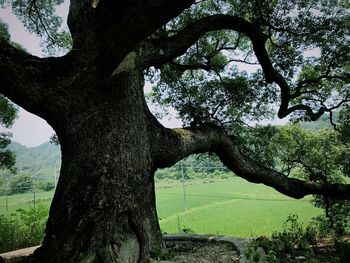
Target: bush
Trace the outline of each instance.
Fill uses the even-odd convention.
[[[15,214],[13,214],[8,218],[3,215],[0,216],[0,253],[26,247],[40,244],[43,238],[45,226],[48,214],[48,207],[43,205],[37,205],[36,209],[32,208],[28,210],[18,209]]]
[[[345,261],[350,259],[350,243],[341,240],[337,240],[335,243],[335,245],[336,251],[340,258],[340,262],[346,262],[348,261]]]
[[[315,207],[319,207],[324,210],[324,214],[313,219],[318,225],[323,235],[332,235],[341,236],[346,234],[350,226],[350,202],[347,200],[334,200],[324,197],[316,196],[314,200]]]
[[[310,225],[304,229],[298,221],[298,215],[290,215],[287,219],[283,226],[283,230],[281,232],[277,232],[273,233],[269,249],[278,254],[284,253],[289,254],[292,256],[295,256],[295,250],[298,249],[304,250],[308,252],[309,259],[312,260],[314,256],[313,249],[317,247],[317,237],[318,233],[316,228]]]
[[[38,181],[37,183],[37,187],[42,190],[45,191],[49,191],[55,188],[55,186],[54,182],[50,181]]]
[[[16,218],[12,217],[8,218],[3,215],[0,215],[0,253],[13,250],[16,248],[16,234],[18,227],[18,221]]]
[[[31,175],[32,174],[18,174],[11,178],[10,185],[10,194],[23,193],[28,191],[32,189],[33,187],[33,179]]]

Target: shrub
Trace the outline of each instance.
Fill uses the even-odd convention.
[[[336,251],[340,258],[340,262],[348,262],[345,260],[349,260],[350,258],[350,243],[347,242],[342,240],[336,240],[335,245]]]
[[[317,247],[317,241],[316,241],[318,233],[315,227],[309,225],[304,229],[298,221],[298,215],[290,215],[287,219],[283,226],[283,230],[281,232],[277,232],[273,233],[271,242],[271,250],[277,253],[285,253],[295,256],[295,249],[300,249],[310,251],[310,260],[312,259],[313,249]]]
[[[32,189],[33,187],[33,180],[31,174],[18,174],[11,178],[10,184],[11,194],[22,193],[26,192]]]
[[[12,250],[16,248],[16,234],[18,227],[18,220],[12,216],[9,218],[5,217],[4,215],[0,215],[0,253]]]
[[[37,205],[36,209],[32,208],[28,210],[18,209],[15,214],[13,214],[9,217],[5,217],[4,215],[0,215],[0,253],[17,249],[29,246],[37,245],[41,243],[44,234],[45,224],[47,219],[48,213],[48,207],[43,205]]]
[[[45,191],[49,191],[55,188],[55,186],[54,182],[50,181],[40,181],[37,183],[37,187],[42,190]]]

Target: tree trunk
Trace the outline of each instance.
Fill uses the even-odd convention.
[[[148,258],[151,250],[166,251],[159,226],[155,205],[154,181],[150,147],[150,138],[147,126],[147,112],[143,94],[143,82],[142,75],[137,71],[119,73],[111,82],[103,83],[103,87],[106,91],[102,98],[95,96],[89,100],[84,101],[84,106],[74,111],[74,116],[56,129],[60,140],[62,152],[62,165],[60,177],[51,207],[42,248],[35,252],[35,258],[41,262],[145,262]]]

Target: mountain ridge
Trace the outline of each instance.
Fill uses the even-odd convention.
[[[54,180],[55,174],[57,175],[59,171],[61,163],[61,155],[60,146],[55,145],[49,142],[45,142],[35,147],[28,147],[17,142],[12,141],[7,148],[16,154],[16,162],[15,166],[17,169],[17,173],[30,173],[35,179],[42,180]]]

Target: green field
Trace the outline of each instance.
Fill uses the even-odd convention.
[[[161,228],[165,232],[172,233],[184,228],[188,228],[192,230],[196,233],[207,233],[234,236],[249,237],[263,235],[269,235],[274,231],[281,230],[282,225],[289,214],[297,214],[301,222],[308,223],[312,217],[319,215],[322,211],[312,206],[310,197],[302,200],[297,200],[289,198],[280,194],[273,189],[262,185],[252,184],[238,177],[235,177],[230,179],[218,182],[201,184],[186,185],[186,190],[188,206],[186,211],[184,211],[184,199],[182,186],[170,188],[161,188],[161,184],[157,189],[157,205]]]
[[[283,196],[274,190],[265,186],[249,183],[239,177],[234,177],[227,180],[218,181],[209,183],[197,182],[186,182],[187,208],[184,212],[184,197],[182,183],[158,183],[156,186],[158,215],[160,219],[161,228],[163,232],[172,233],[179,232],[180,229],[188,228],[197,233],[205,233],[246,237],[264,235],[269,235],[274,231],[280,230],[288,215],[293,214],[297,214],[302,222],[308,223],[312,217],[322,213],[320,209],[314,208],[310,202],[311,198],[296,200]],[[8,215],[19,208],[25,208],[34,204],[25,204],[33,198],[33,193],[28,193],[8,196],[8,211],[6,211],[6,196],[0,196],[0,214],[4,214]],[[36,193],[36,199],[42,201],[41,203],[49,204],[49,201],[43,201],[48,198],[52,197],[54,191]]]
[[[18,209],[25,209],[31,206],[33,206],[33,202],[34,194],[31,192],[26,192],[28,193],[10,195],[6,196],[0,196],[0,214],[9,215],[14,212]],[[44,191],[39,191],[35,193],[36,203],[37,204],[42,204],[49,205],[54,194],[54,190],[46,192]],[[7,203],[7,210],[6,207],[6,201]]]

